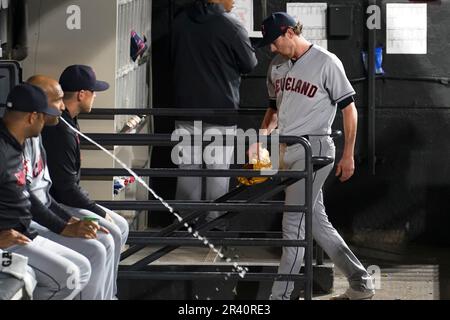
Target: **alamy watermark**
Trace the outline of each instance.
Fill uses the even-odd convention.
[[[67,17],[66,22],[66,26],[68,30],[81,30],[81,10],[80,6],[76,5],[69,5],[66,10]],[[381,7],[377,5],[371,5],[367,7],[366,14],[370,15],[367,19],[366,24],[367,28],[371,30],[377,29],[377,30],[381,29]]]
[[[76,5],[71,5],[67,7],[66,14],[68,15],[66,21],[66,26],[68,30],[81,30],[81,10],[80,6]]]
[[[80,271],[78,268],[68,267],[67,271],[66,272],[68,275],[67,282],[66,280],[66,285],[67,289],[71,291],[70,295],[65,298],[64,300],[73,300],[80,292],[82,288],[81,283],[81,278]]]
[[[377,265],[372,265],[367,268],[367,272],[368,272],[372,279],[372,284],[374,286],[370,289],[380,290],[381,288],[381,268]]]
[[[171,141],[179,143],[172,148],[171,156],[172,162],[176,165],[180,166],[185,165],[205,165],[219,168],[228,167],[233,164],[242,165],[246,164],[248,158],[263,156],[263,151],[259,155],[260,148],[255,146],[259,143],[263,146],[269,146],[270,160],[273,169],[262,170],[262,175],[273,175],[277,173],[279,168],[279,159],[280,149],[279,136],[278,132],[272,133],[270,137],[270,143],[268,143],[268,139],[263,130],[256,131],[255,129],[244,130],[239,128],[231,127],[217,127],[205,125],[200,120],[193,123],[189,123],[185,125],[179,125],[177,129],[171,134]],[[253,151],[250,155],[247,146],[250,146]]]

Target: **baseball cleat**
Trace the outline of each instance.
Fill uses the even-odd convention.
[[[344,293],[331,297],[330,300],[370,300],[375,294],[375,290],[372,290],[358,291],[351,288],[348,288]]]

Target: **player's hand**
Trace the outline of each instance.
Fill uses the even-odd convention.
[[[336,174],[336,178],[337,176],[341,182],[344,182],[350,179],[353,175],[355,170],[354,159],[353,157],[346,157],[341,159],[337,166]]]
[[[110,234],[109,230],[104,227],[100,226],[99,228],[99,232],[101,232],[106,234]]]
[[[97,233],[100,229],[100,226],[96,222],[90,221],[78,221],[74,223],[69,223],[62,232],[61,235],[63,236],[75,238],[93,239],[97,239]]]
[[[258,151],[259,153],[260,148],[262,148],[262,143],[254,143],[249,147],[248,151],[248,155],[249,159],[256,158],[258,155]]]
[[[71,224],[75,223],[80,221],[81,220],[75,217],[72,217],[69,221],[68,223]],[[100,225],[99,232],[101,232],[107,234],[111,233],[109,231],[109,230],[101,226]]]
[[[6,249],[12,246],[17,245],[26,245],[32,242],[31,241],[28,237],[27,237],[19,232],[16,231],[12,229],[8,230],[0,231],[0,249]]]

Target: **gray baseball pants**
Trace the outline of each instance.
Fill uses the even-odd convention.
[[[32,297],[36,300],[61,300],[84,299],[83,292],[84,288],[88,285],[91,275],[91,267],[87,258],[71,249],[38,235],[31,243],[24,246],[17,245],[6,249],[5,251],[19,254],[28,257],[28,265],[33,269],[37,283]]]
[[[113,280],[114,274],[114,243],[111,236],[98,231],[98,239],[94,240],[61,236],[32,221],[31,227],[39,232],[40,235],[57,243],[73,250],[81,254],[89,260],[91,267],[91,278],[82,293],[83,300],[109,300],[113,299],[113,292],[114,284]]]
[[[214,159],[221,159],[215,163],[204,158],[204,153],[209,154],[206,149],[202,151],[202,146],[194,146],[192,149],[190,145],[184,148],[180,148],[180,150],[176,150],[183,160],[183,164],[179,164],[179,168],[187,170],[192,169],[201,169],[203,161],[206,162],[206,169],[229,169],[231,163],[233,159],[234,145],[227,147],[215,148]],[[202,177],[178,177],[177,181],[176,200],[202,200]],[[226,177],[207,177],[205,187],[205,200],[214,200],[222,196],[228,192],[229,186],[230,178]],[[203,123],[202,126],[203,131],[201,134],[209,131],[210,134],[225,135],[227,131],[231,134],[235,134],[236,130],[235,126],[226,127]],[[194,122],[186,122],[180,121],[176,123],[176,130],[184,130],[194,136]],[[206,217],[206,221],[210,221],[220,216],[221,212],[217,211],[210,211]]]
[[[114,252],[113,256],[114,266],[114,271],[112,280],[113,284],[113,296],[117,296],[117,278],[118,268],[120,261],[121,249],[126,243],[128,238],[129,230],[129,226],[127,221],[123,217],[116,213],[104,207],[100,206],[112,219],[115,223],[112,223],[103,218],[98,216],[99,220],[99,224],[109,230],[111,237],[112,235],[113,242],[109,241],[103,241],[108,239],[106,238],[99,238],[99,241],[103,243],[105,247],[109,247]],[[61,204],[63,207],[65,209],[74,216],[81,219],[87,216],[97,216],[96,214],[91,212],[87,210],[76,208],[66,206]]]
[[[344,274],[347,278],[351,287],[356,290],[361,291],[369,289],[371,285],[371,278],[367,271],[356,257],[336,230],[329,221],[325,209],[322,188],[325,181],[333,167],[333,163],[313,173],[313,207],[312,228],[313,238],[324,250],[334,263]],[[305,218],[304,213],[294,212],[284,212],[282,224],[283,239],[300,240],[305,238]],[[298,274],[302,264],[304,253],[304,247],[284,247],[278,272],[282,274]],[[286,148],[284,163],[287,169],[294,169],[305,170],[305,153],[302,145],[294,145]],[[333,140],[327,136],[310,138],[313,156],[322,156],[335,158],[335,148]],[[302,180],[287,188],[285,200],[286,205],[305,205],[305,182]],[[289,300],[294,287],[294,281],[279,281],[273,283],[271,300]]]

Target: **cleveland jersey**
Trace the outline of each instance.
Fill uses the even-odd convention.
[[[347,78],[342,62],[333,54],[318,46],[314,45],[299,59],[295,62],[278,54],[272,61],[269,67],[267,81],[270,99],[276,101],[278,112],[278,126],[281,135],[292,135],[296,136],[311,135],[324,135],[331,134],[331,127],[335,117],[338,103],[355,95],[355,91]]]

